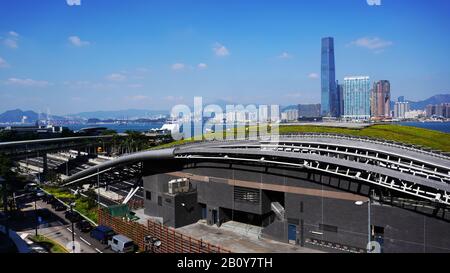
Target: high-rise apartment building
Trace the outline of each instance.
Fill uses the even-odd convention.
[[[410,107],[409,102],[396,102],[394,108],[394,117],[398,119],[405,119],[406,117],[406,113],[410,111]]]
[[[344,89],[343,93],[344,97],[344,113],[343,117],[345,118],[357,120],[365,120],[370,119],[370,78],[367,76],[363,76],[359,77],[348,77],[344,78]]]
[[[334,39],[331,37],[327,37],[322,39],[321,58],[321,115],[324,116],[335,117],[339,116],[339,100],[337,92],[335,76],[335,67],[334,44]]]
[[[373,88],[371,92],[371,116],[375,118],[380,119],[386,118],[390,116],[390,102],[391,98],[390,89],[390,82],[386,80],[382,80],[374,83]]]

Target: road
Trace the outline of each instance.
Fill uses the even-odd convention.
[[[58,212],[53,210],[51,206],[41,201],[37,201],[36,204],[37,209],[46,209],[50,212],[50,216],[44,219],[43,223],[38,230],[38,234],[54,240],[66,248],[69,252],[72,251],[71,246],[68,244],[72,242],[72,234],[71,223],[64,218],[64,212]],[[75,228],[76,253],[112,253],[114,252],[94,239],[90,237],[89,233],[84,233]],[[31,235],[35,234],[34,214],[34,203],[28,203],[26,208],[23,211],[28,221],[20,224],[25,225],[24,229],[20,230],[23,233],[28,233]]]

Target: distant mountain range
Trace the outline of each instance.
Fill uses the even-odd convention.
[[[42,119],[47,119],[47,114],[42,112],[39,116],[39,114],[33,111],[23,111],[19,109],[14,109],[16,110],[9,110],[1,114],[0,115],[0,123],[14,123],[21,122],[24,116],[27,117],[26,122],[29,123],[34,123],[39,119],[44,120]],[[50,118],[54,120],[62,120],[65,118],[58,116],[54,116],[50,115]]]
[[[70,120],[85,119],[83,120],[92,119],[120,119],[129,120],[154,117],[160,115],[167,115],[171,111],[158,110],[127,109],[129,110],[107,111],[103,111],[83,112],[75,114],[71,114],[64,116],[58,116],[50,115],[50,120]],[[27,123],[35,123],[39,118],[43,120],[47,119],[47,114],[43,113],[39,114],[33,111],[23,111],[19,109],[9,110],[1,114],[0,115],[0,123],[20,123],[25,115]],[[415,102],[413,101],[409,101],[411,110],[421,110],[425,109],[427,105],[432,104],[450,103],[450,94],[439,94],[431,97],[425,100]],[[220,106],[225,110],[225,106],[229,104],[234,105],[238,104],[224,100],[219,100],[211,102],[204,101],[204,104],[216,104]],[[281,111],[285,111],[291,109],[297,109],[297,105],[290,105],[281,107]]]
[[[109,119],[116,119],[131,120],[143,118],[147,118],[160,115],[164,115],[170,113],[167,111],[155,111],[132,109],[127,110],[111,111],[105,111],[85,112],[74,114],[70,114],[66,116],[61,116],[49,115],[49,120],[56,120],[60,121],[75,120],[102,119],[102,120]],[[19,109],[9,110],[1,114],[0,115],[0,123],[18,123],[22,122],[23,117],[26,116],[26,123],[35,123],[38,119],[43,120],[47,120],[47,114],[43,113],[39,114],[31,110],[23,111]]]
[[[441,95],[436,95],[425,100],[416,102],[407,100],[410,104],[410,108],[413,110],[423,110],[425,109],[427,105],[432,104],[434,105],[435,104],[450,103],[450,94],[439,94]]]
[[[132,119],[147,118],[160,115],[165,115],[169,114],[169,111],[159,110],[152,110],[130,109],[125,110],[111,111],[103,111],[83,112],[75,114],[69,114],[68,117],[87,119],[94,119],[92,118],[101,119],[121,119],[125,120],[127,119],[131,120]]]

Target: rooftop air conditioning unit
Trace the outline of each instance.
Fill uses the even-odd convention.
[[[190,188],[190,182],[188,178],[179,178],[181,179],[176,179],[169,181],[168,186],[168,190],[169,194],[175,194],[179,193],[188,192]]]

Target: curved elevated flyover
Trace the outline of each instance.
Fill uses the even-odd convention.
[[[187,162],[204,161],[246,162],[254,164],[297,167],[335,176],[347,178],[362,183],[384,188],[391,191],[395,191],[443,205],[450,205],[450,157],[444,154],[396,143],[354,137],[317,134],[303,134],[305,135],[281,136],[279,140],[244,141],[214,141],[188,144],[177,148],[142,152],[122,157],[116,160],[105,163],[76,174],[66,180],[66,186],[82,183],[85,179],[118,166],[144,161],[164,159]]]
[[[57,138],[43,139],[7,142],[0,142],[0,153],[11,158],[19,158],[24,157],[28,155],[43,154],[48,152],[72,149],[83,147],[91,145],[101,144],[109,142],[113,139],[113,135],[107,135],[105,136],[87,136],[77,137]]]

